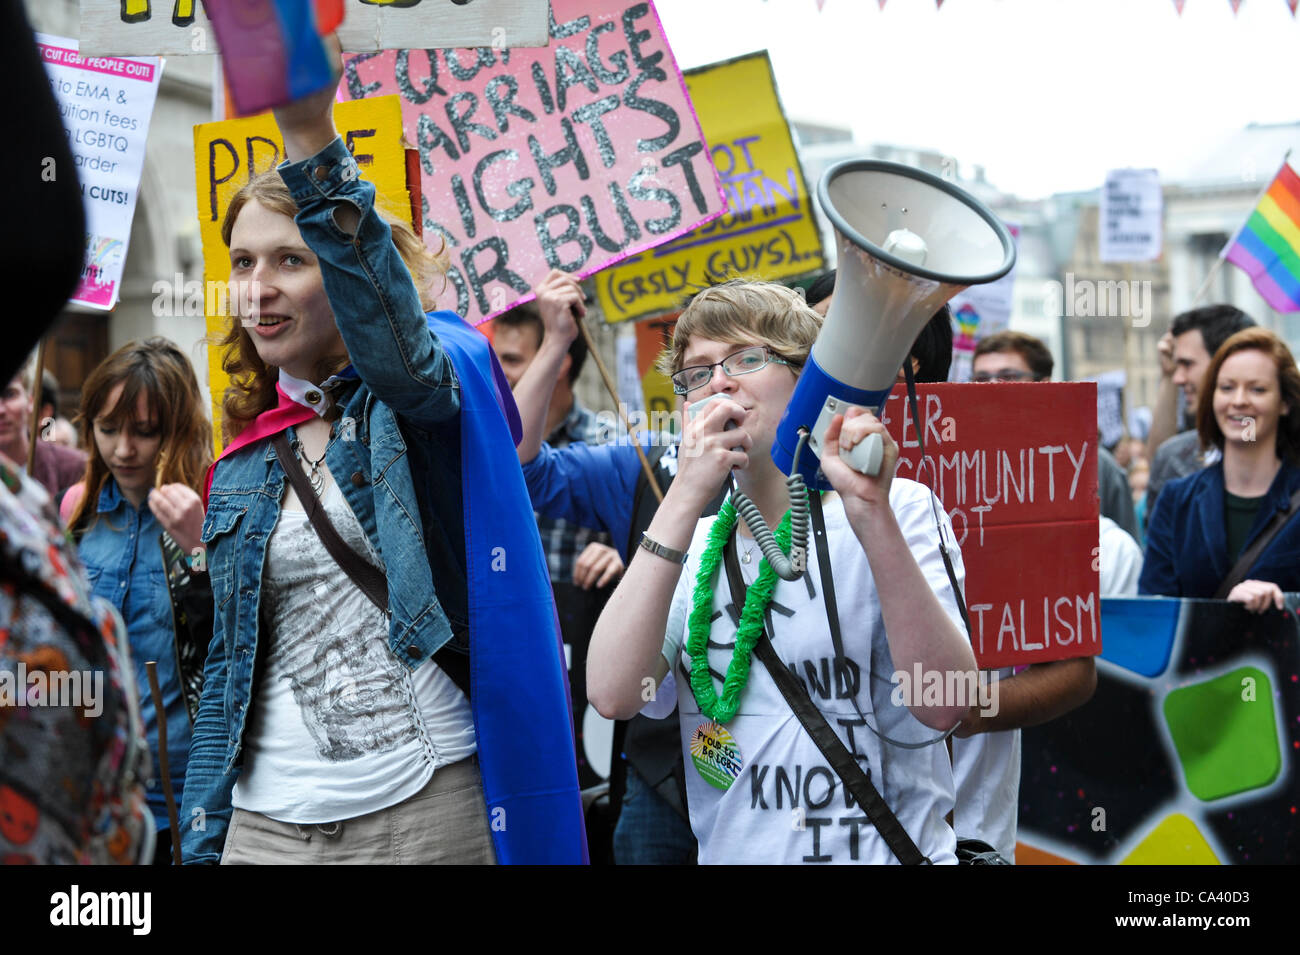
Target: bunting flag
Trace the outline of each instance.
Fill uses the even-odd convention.
[[[1280,170],[1244,224],[1225,249],[1224,257],[1245,271],[1262,297],[1278,312],[1300,311],[1300,176],[1284,161]]]
[[[1300,0],[1286,0],[1287,3],[1293,18],[1296,16],[1297,6],[1300,2]]]
[[[1173,0],[1178,15],[1181,16],[1185,5],[1185,0]]]
[[[1234,16],[1236,16],[1244,0],[1229,0]]]
[[[294,100],[331,86],[335,81],[324,39],[342,21],[342,0],[226,0],[204,4],[222,52],[223,69],[236,110],[241,116],[256,113]]]

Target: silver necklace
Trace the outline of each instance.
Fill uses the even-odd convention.
[[[754,546],[752,544],[742,555],[741,562],[747,565],[751,563],[754,550]],[[737,533],[737,540],[739,543],[741,539],[739,533]]]
[[[319,498],[323,492],[324,484],[324,475],[321,471],[321,465],[332,441],[328,440],[318,459],[313,462],[305,453],[300,440],[295,437],[293,444],[294,453],[300,462],[305,462],[309,467],[309,481],[314,494]],[[333,430],[331,426],[331,440],[333,436]]]

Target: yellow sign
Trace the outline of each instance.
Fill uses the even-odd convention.
[[[728,278],[747,277],[774,280],[794,279],[825,268],[825,261],[811,202],[779,99],[766,51],[686,72],[687,85],[727,198],[730,212],[698,229],[594,275],[600,304],[609,323],[677,310],[691,293]]]
[[[253,175],[272,169],[284,158],[283,142],[273,116],[268,113],[246,118],[201,124],[194,127],[196,185],[200,231],[204,263],[205,312],[207,333],[212,342],[224,336],[232,321],[238,321],[226,287],[231,272],[228,251],[221,237],[221,222],[232,197]],[[335,104],[335,122],[364,176],[376,185],[378,206],[411,225],[411,205],[406,186],[406,166],[399,96],[387,96]],[[222,368],[223,350],[212,344],[208,348],[209,384],[217,448],[220,452],[220,403],[229,380]]]

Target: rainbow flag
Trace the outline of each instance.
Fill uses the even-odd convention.
[[[323,38],[335,29],[342,18],[342,0],[220,0],[204,4],[220,45],[226,82],[238,114],[246,116],[280,105],[328,87],[336,82]]]
[[[1300,311],[1300,178],[1287,162],[1283,162],[1282,167],[1239,232],[1229,243],[1224,258],[1241,268],[1250,276],[1255,287],[1273,309],[1279,312]]]

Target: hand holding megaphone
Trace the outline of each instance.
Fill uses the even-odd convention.
[[[845,497],[856,497],[868,502],[887,505],[889,487],[899,452],[898,447],[881,422],[869,411],[856,406],[848,408],[845,414],[833,416],[823,435],[820,462],[822,472],[835,490]]]

